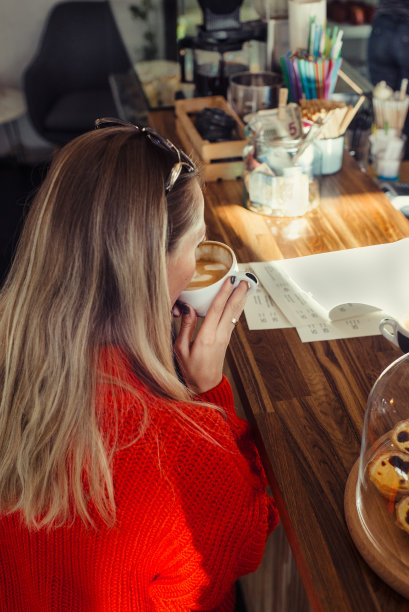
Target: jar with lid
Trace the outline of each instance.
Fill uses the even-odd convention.
[[[360,455],[349,475],[345,491],[345,512],[348,528],[355,543],[361,554],[376,573],[386,582],[405,597],[409,598],[409,355],[405,354],[392,363],[378,378],[369,395],[364,421]]]
[[[319,205],[319,183],[313,172],[316,166],[316,158],[313,147],[309,146],[302,152],[303,139],[292,139],[287,137],[277,138],[276,130],[270,131],[266,125],[256,133],[249,128],[247,132],[251,139],[243,151],[244,163],[243,179],[244,183],[244,205],[251,210],[265,215],[283,217],[294,217],[301,216]]]

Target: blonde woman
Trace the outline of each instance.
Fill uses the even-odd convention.
[[[72,141],[58,153],[29,213],[10,273],[0,296],[0,610],[32,612],[79,611],[94,612],[220,610],[234,609],[234,583],[239,576],[257,568],[267,536],[278,520],[275,505],[265,492],[265,478],[246,424],[235,416],[230,385],[222,375],[224,356],[234,325],[245,304],[245,282],[233,292],[230,280],[225,283],[192,343],[196,314],[188,307],[175,304],[194,273],[196,248],[205,235],[203,197],[194,163],[168,141],[149,129],[99,119],[97,129]],[[171,337],[172,311],[183,318],[173,347]],[[184,377],[182,383],[175,370],[174,356]]]

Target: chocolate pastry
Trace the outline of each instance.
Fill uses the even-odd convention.
[[[409,420],[405,420],[398,423],[393,430],[391,435],[392,441],[396,444],[400,451],[407,453],[409,453]]]
[[[405,454],[400,452],[387,452],[379,455],[369,464],[369,474],[370,478],[382,495],[388,497],[397,494],[409,494],[409,454]]]

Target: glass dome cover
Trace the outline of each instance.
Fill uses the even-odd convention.
[[[375,383],[369,395],[364,421],[360,456],[349,476],[345,492],[345,514],[350,533],[359,551],[374,571],[394,589],[409,599],[409,355],[403,355],[384,370]]]

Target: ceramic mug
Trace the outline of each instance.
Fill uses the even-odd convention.
[[[238,286],[241,280],[245,280],[249,285],[248,295],[254,292],[258,285],[258,279],[252,272],[239,272],[236,256],[232,249],[224,243],[213,241],[205,241],[198,246],[196,253],[196,271],[188,287],[183,291],[179,297],[180,302],[188,304],[194,308],[199,317],[204,317],[208,309],[225,281],[228,277],[235,276],[234,288]]]
[[[391,317],[387,317],[382,320],[379,327],[382,335],[405,353],[409,353],[409,316],[398,319]]]

